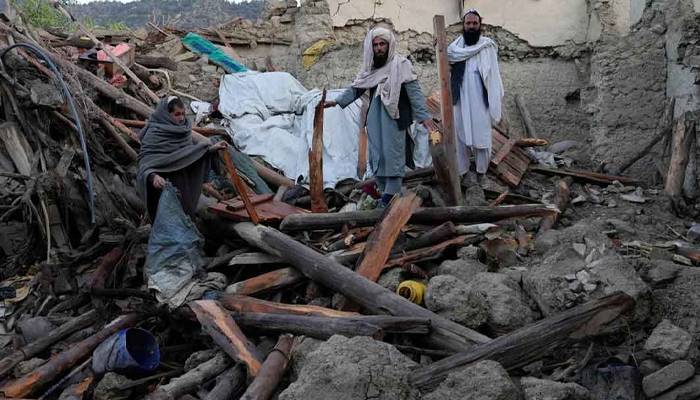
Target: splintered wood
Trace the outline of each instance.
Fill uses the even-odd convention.
[[[320,102],[315,109],[312,145],[309,151],[309,175],[311,202],[311,212],[320,213],[328,212],[328,207],[326,203],[324,191],[323,156],[324,105],[326,96],[326,90],[324,89]]]

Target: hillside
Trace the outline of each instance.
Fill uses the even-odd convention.
[[[99,25],[107,25],[111,23],[120,22],[132,27],[140,27],[146,25],[150,21],[156,21],[160,25],[168,25],[183,28],[205,27],[225,22],[236,16],[252,19],[256,19],[260,14],[265,4],[265,0],[250,0],[246,2],[234,3],[224,0],[139,0],[134,2],[124,3],[113,1],[101,1],[72,6],[71,11],[77,18],[90,20]]]

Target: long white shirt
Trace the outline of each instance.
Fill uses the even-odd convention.
[[[464,79],[460,89],[460,99],[454,107],[454,114],[455,130],[458,139],[462,145],[479,149],[491,149],[491,127],[492,125],[490,112],[486,105],[483,94],[483,86],[479,72],[479,63],[477,57],[472,57],[466,61]]]

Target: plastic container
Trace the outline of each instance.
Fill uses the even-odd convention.
[[[411,280],[407,280],[400,283],[397,289],[397,294],[403,297],[416,304],[421,305],[423,302],[424,295],[426,290],[426,285],[420,282]]]
[[[92,369],[96,374],[101,374],[109,371],[142,374],[149,373],[155,370],[159,366],[160,358],[160,353],[158,344],[154,336],[149,332],[143,329],[137,328],[129,328],[120,331],[107,339],[98,346],[93,352]]]

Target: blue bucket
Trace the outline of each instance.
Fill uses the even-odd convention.
[[[129,328],[120,331],[101,343],[93,352],[92,369],[96,375],[111,371],[117,372],[138,373],[140,374],[149,373],[157,369],[160,361],[160,353],[158,344],[154,336],[149,332],[143,329],[137,328]]]

